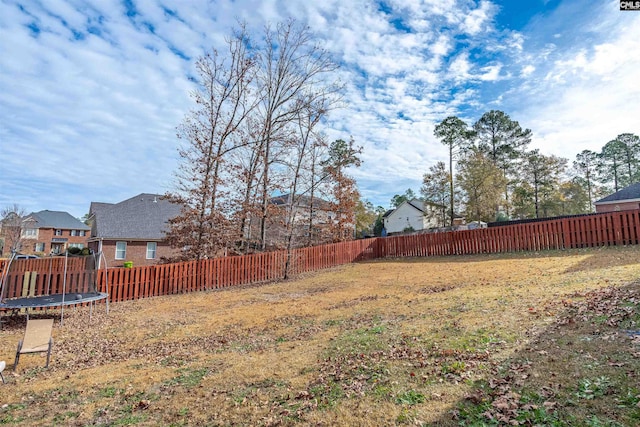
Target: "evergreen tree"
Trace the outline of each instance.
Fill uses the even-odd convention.
[[[528,129],[522,129],[519,123],[513,120],[504,112],[496,110],[491,110],[483,115],[473,126],[480,150],[485,153],[495,166],[501,170],[505,179],[504,196],[504,205],[507,215],[509,207],[509,185],[514,183],[517,176],[516,169],[518,162],[522,157],[531,139],[532,132]]]
[[[452,224],[454,220],[454,211],[455,197],[454,186],[453,163],[457,157],[471,146],[474,133],[468,129],[467,124],[462,120],[455,116],[451,116],[446,118],[441,122],[435,126],[434,135],[441,140],[442,143],[448,147],[449,155],[449,207],[450,223]]]

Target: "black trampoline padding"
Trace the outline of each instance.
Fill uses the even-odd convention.
[[[0,303],[0,309],[13,309],[34,308],[57,307],[65,305],[73,305],[102,300],[108,297],[108,293],[92,292],[87,293],[74,293],[47,295],[32,297],[27,297],[8,299]]]

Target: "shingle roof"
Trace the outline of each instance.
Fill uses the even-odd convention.
[[[424,214],[425,212],[425,205],[429,205],[440,208],[442,205],[435,203],[414,198],[410,200],[406,200],[406,203],[417,210]],[[393,213],[397,209],[392,209],[384,212],[383,218],[387,217]],[[454,212],[454,218],[464,218],[464,216]]]
[[[620,201],[634,199],[640,199],[640,183],[635,183],[618,191],[595,202],[596,204],[601,203]]]
[[[31,219],[35,220],[35,228],[67,229],[82,230],[91,230],[88,226],[81,221],[66,212],[60,211],[56,211],[42,210],[44,211],[34,212],[28,215],[24,218],[25,222]]]
[[[424,202],[419,200],[420,199],[411,199],[413,200],[408,200],[407,203],[421,212],[424,212]]]
[[[296,195],[295,198],[295,202],[298,207],[306,207],[310,206],[312,201],[315,207],[319,209],[330,209],[330,203],[323,199],[316,197],[312,198],[306,195]],[[273,204],[279,206],[289,206],[292,202],[292,198],[290,193],[277,196],[271,198],[270,201]]]
[[[92,202],[91,209],[94,225],[92,232],[92,238],[119,239],[161,240],[165,238],[165,233],[168,229],[167,224],[169,219],[179,215],[181,211],[181,206],[162,199],[162,195],[144,193],[115,204]]]

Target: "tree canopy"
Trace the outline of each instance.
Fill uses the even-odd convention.
[[[442,162],[435,162],[424,175],[422,194],[426,199],[448,206],[448,223],[451,223],[455,209],[465,213],[467,221],[475,220],[490,221],[498,219],[524,219],[593,212],[593,204],[595,200],[640,180],[640,137],[631,133],[623,133],[605,144],[600,151],[584,150],[576,155],[572,169],[567,170],[568,159],[543,153],[538,149],[528,150],[533,131],[524,128],[507,114],[498,110],[492,110],[483,114],[470,128],[465,121],[455,116],[448,116],[436,125],[434,134],[448,149],[449,168]]]

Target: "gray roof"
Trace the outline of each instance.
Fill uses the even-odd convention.
[[[601,203],[613,202],[634,199],[640,199],[640,183],[635,183],[618,191],[595,202],[596,204]]]
[[[273,204],[279,206],[289,206],[295,200],[298,207],[310,207],[312,200],[316,208],[321,209],[330,209],[331,207],[330,202],[327,201],[318,197],[314,197],[313,200],[310,196],[304,195],[297,195],[293,199],[291,193],[288,193],[277,196],[271,198],[270,201]]]
[[[407,200],[402,203],[406,203],[410,206],[414,208],[424,214],[426,209],[425,210],[425,206],[430,205],[434,207],[440,208],[444,207],[441,205],[433,202],[420,200],[420,199],[415,198],[410,200]],[[387,217],[393,213],[397,208],[389,210],[384,213],[383,218]],[[459,218],[464,218],[464,216],[454,212],[454,217]]]
[[[407,203],[421,212],[425,213],[424,212],[424,208],[425,202],[422,201],[418,199],[411,199],[413,200],[408,200]]]
[[[180,214],[182,206],[163,199],[161,195],[144,193],[115,204],[91,202],[90,214],[93,220],[92,238],[132,240],[163,240],[168,229],[168,220]]]
[[[81,221],[66,212],[60,211],[53,211],[45,210],[31,213],[24,218],[23,221],[35,220],[35,228],[42,228],[84,230],[91,230],[88,226]]]

